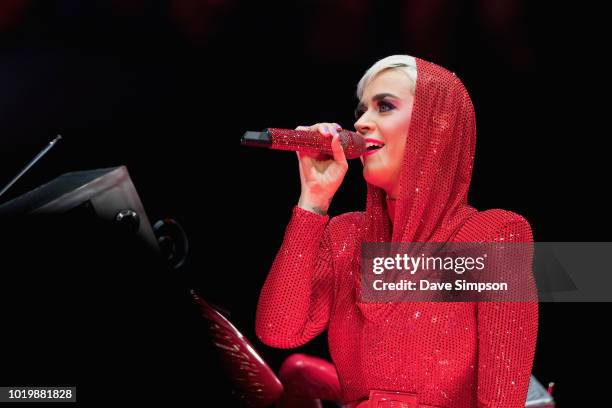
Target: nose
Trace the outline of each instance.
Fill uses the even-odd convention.
[[[369,119],[368,120],[367,112],[362,115],[358,119],[354,124],[354,128],[360,133],[363,135],[365,135],[369,132],[373,131],[375,129],[375,125],[374,122]]]

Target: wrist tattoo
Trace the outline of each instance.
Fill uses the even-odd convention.
[[[327,206],[324,208],[316,206],[313,206],[312,208],[313,212],[317,213],[317,214],[325,216],[326,214],[327,216],[327,209],[331,203],[331,199],[328,199],[327,202]]]
[[[318,207],[311,207],[311,210],[316,213],[320,215],[326,215],[327,211],[325,209]]]

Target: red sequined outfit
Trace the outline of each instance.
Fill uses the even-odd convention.
[[[389,219],[384,191],[368,183],[366,211],[347,213],[331,218],[294,207],[282,244],[262,289],[257,309],[256,332],[261,341],[273,347],[290,348],[300,346],[327,329],[330,353],[337,371],[341,389],[340,402],[353,404],[368,399],[371,390],[402,392],[417,395],[419,404],[442,407],[524,407],[535,349],[538,315],[537,302],[447,302],[364,303],[360,301],[360,254],[362,242],[533,242],[529,222],[518,214],[502,209],[478,211],[467,203],[475,149],[475,121],[472,103],[462,83],[454,74],[432,63],[417,59],[417,79],[413,114],[406,146],[393,222]]]

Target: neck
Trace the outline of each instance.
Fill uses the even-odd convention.
[[[393,224],[395,211],[396,199],[391,196],[387,195],[386,199],[388,214],[392,224]]]
[[[395,209],[396,205],[396,201],[399,194],[399,183],[395,183],[395,185],[390,189],[385,189],[386,194],[386,198],[387,208],[388,214],[391,221],[391,226],[393,226]]]

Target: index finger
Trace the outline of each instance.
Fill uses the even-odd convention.
[[[341,144],[339,135],[335,134],[333,137],[331,145],[334,160],[340,163],[349,165],[347,163],[347,162],[344,151]]]

